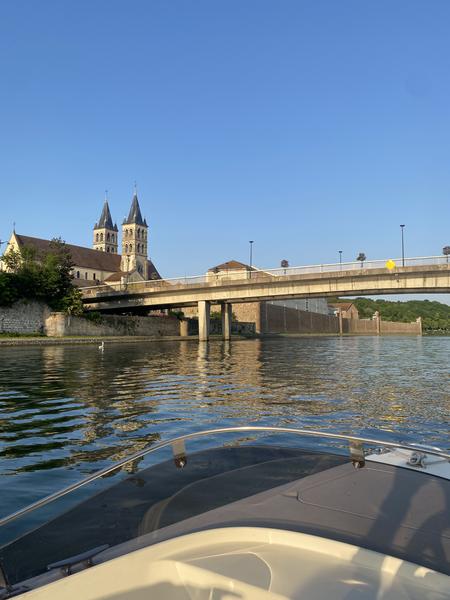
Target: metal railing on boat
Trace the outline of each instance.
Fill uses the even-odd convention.
[[[415,452],[422,451],[429,455],[441,458],[450,462],[450,454],[444,452],[438,448],[418,445],[413,443],[407,444],[398,441],[392,442],[371,438],[304,429],[264,426],[239,426],[241,427],[219,428],[203,431],[195,432],[160,442],[133,454],[92,474],[79,482],[74,483],[0,519],[0,527],[5,525],[19,518],[85,486],[90,483],[115,471],[127,464],[166,447],[172,446],[174,452],[179,453],[185,441],[221,434],[242,433],[284,433],[306,437],[320,438],[348,442],[350,450],[350,458],[353,462],[361,459],[362,445],[394,449],[400,449]]]

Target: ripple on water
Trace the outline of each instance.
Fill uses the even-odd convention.
[[[356,433],[392,440],[426,441],[448,448],[450,348],[450,338],[363,337],[333,338],[307,338],[239,341],[231,343],[212,342],[207,346],[185,341],[148,344],[111,345],[104,354],[95,347],[42,347],[0,348],[0,486],[3,514],[16,509],[18,500],[27,502],[146,446],[156,440],[211,427],[254,424],[323,429],[331,432]]]

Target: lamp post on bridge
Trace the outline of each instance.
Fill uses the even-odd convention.
[[[249,255],[249,266],[252,267],[252,248],[254,241],[252,240],[249,241],[250,246]]]
[[[250,267],[249,276],[251,279],[252,263],[252,249],[254,241],[255,240],[250,240],[249,243],[250,247],[249,254],[249,265]]]
[[[401,230],[401,234],[402,252],[402,265],[404,268],[405,264],[405,260],[404,245],[404,230],[405,224],[401,224],[400,226]]]
[[[344,251],[340,250],[338,251],[339,253],[339,258],[340,270],[342,270],[342,252]]]

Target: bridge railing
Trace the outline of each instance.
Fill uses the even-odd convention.
[[[254,267],[250,270],[224,270],[216,273],[211,271],[204,275],[132,282],[127,282],[125,276],[120,283],[104,284],[82,288],[83,297],[87,299],[100,295],[110,295],[118,292],[127,293],[133,293],[169,290],[173,290],[190,286],[196,287],[201,286],[231,285],[241,281],[247,281],[289,277],[299,275],[342,272],[344,274],[350,271],[361,272],[371,269],[387,268],[387,259],[371,260],[324,264],[281,268],[261,269]],[[449,256],[439,256],[392,259],[395,264],[394,268],[403,267],[437,265],[449,265]]]
[[[387,260],[392,260],[395,264],[395,268],[417,266],[424,266],[444,264],[449,264],[449,258],[443,255],[439,256],[404,258],[368,260],[326,264],[293,267],[270,269],[264,270],[264,272],[273,274],[279,276],[283,275],[312,274],[316,273],[348,271],[366,269],[375,269],[386,268]]]

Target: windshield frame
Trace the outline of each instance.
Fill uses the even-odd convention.
[[[377,439],[314,430],[269,426],[239,426],[226,428],[218,428],[195,432],[162,441],[122,459],[102,469],[97,471],[85,478],[38,500],[0,519],[0,527],[10,523],[15,520],[85,486],[90,483],[119,469],[130,462],[148,455],[171,445],[178,455],[185,441],[203,437],[229,433],[285,433],[297,435],[303,437],[310,437],[349,442],[350,449],[349,458],[353,459],[355,450],[362,453],[362,445],[368,445],[391,449],[401,449],[413,452],[423,452],[450,462],[450,454],[443,451],[437,447],[427,446],[412,443],[408,444],[398,441],[391,442]]]

